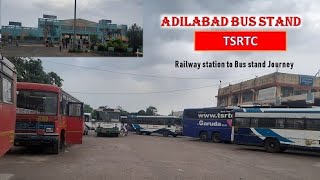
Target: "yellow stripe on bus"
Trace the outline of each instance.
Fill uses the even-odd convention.
[[[3,131],[5,132],[0,132],[0,136],[4,137],[3,136],[13,135],[14,133],[14,131]]]

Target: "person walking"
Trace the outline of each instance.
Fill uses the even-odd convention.
[[[59,47],[60,53],[62,51],[62,47],[61,42]]]

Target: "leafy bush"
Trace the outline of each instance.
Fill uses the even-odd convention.
[[[83,50],[79,49],[69,49],[69,51],[67,52],[72,53],[83,53]]]
[[[106,51],[107,49],[105,45],[103,44],[98,44],[98,51]]]

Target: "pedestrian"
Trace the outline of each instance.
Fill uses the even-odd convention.
[[[62,48],[61,43],[59,49],[61,53],[62,49]]]

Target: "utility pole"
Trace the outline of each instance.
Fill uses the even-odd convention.
[[[74,27],[73,41],[73,49],[77,48],[76,47],[75,43],[76,37],[76,12],[77,4],[77,0],[75,0],[74,9],[74,25],[73,29]]]

